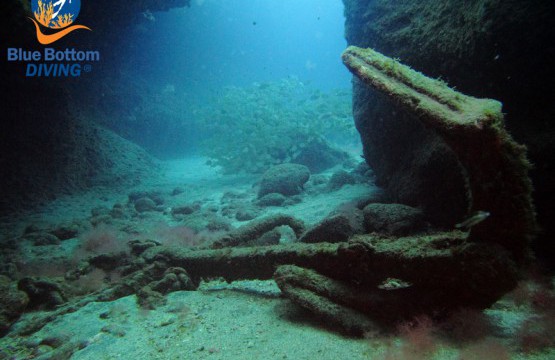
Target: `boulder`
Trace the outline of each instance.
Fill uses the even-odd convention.
[[[279,193],[270,193],[263,196],[259,199],[256,202],[257,205],[265,207],[268,206],[282,206],[286,199],[287,198],[283,195]]]
[[[148,211],[155,211],[156,209],[156,203],[151,199],[147,197],[143,197],[138,199],[134,202],[135,210],[140,213]]]
[[[363,210],[364,218],[364,227],[367,232],[376,232],[389,235],[402,236],[421,231],[425,229],[425,223],[423,220],[423,214],[421,210],[402,204],[388,204],[375,203],[367,205]]]
[[[4,276],[0,275],[0,335],[4,334],[8,329],[12,323],[16,321],[27,306],[29,299],[26,293],[17,289],[17,284]]]
[[[286,196],[295,195],[301,193],[303,186],[308,180],[310,177],[310,171],[305,165],[293,164],[288,163],[274,166],[265,172],[261,180],[258,195],[259,198],[270,193],[279,193]]]
[[[339,170],[333,174],[329,180],[328,185],[328,189],[332,191],[337,190],[348,184],[355,184],[356,180],[354,176],[348,172],[344,170]]]

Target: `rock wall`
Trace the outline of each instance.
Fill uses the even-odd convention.
[[[492,0],[455,1],[423,0],[345,0],[346,36],[349,45],[374,48],[388,56],[400,58],[402,62],[429,76],[441,78],[462,92],[473,96],[497,99],[503,102],[507,127],[516,140],[527,145],[534,168],[532,172],[538,216],[543,231],[535,247],[540,257],[555,256],[555,247],[550,239],[555,232],[551,216],[555,213],[552,202],[555,186],[552,181],[555,170],[555,128],[550,121],[555,109],[550,82],[545,80],[554,78],[555,72],[551,63],[555,50],[551,40],[554,36],[555,28],[551,25],[555,14],[555,3],[536,0],[527,2]],[[363,142],[365,156],[382,184],[395,200],[423,207],[432,221],[441,226],[451,226],[465,217],[468,202],[464,195],[464,183],[458,180],[461,169],[444,143],[432,132],[420,125],[417,119],[404,114],[371,90],[355,81],[354,116]]]
[[[71,91],[77,81],[73,79],[51,78],[44,79],[23,77],[19,64],[7,63],[5,52],[0,59],[2,75],[0,105],[2,111],[0,121],[0,217],[66,193],[103,183],[133,184],[143,174],[154,167],[153,160],[143,151],[111,133],[97,127],[89,121],[83,121],[77,112],[69,110],[78,107],[79,101],[88,101],[71,95]],[[167,10],[172,7],[188,6],[189,0],[173,0],[111,1],[103,0],[95,2],[94,6],[85,6],[78,19],[98,29],[80,38],[79,46],[102,49],[102,56],[108,59],[118,59],[118,43],[125,32],[125,27],[145,11]],[[17,0],[4,0],[0,5],[0,31],[3,35],[3,52],[8,47],[21,47],[28,50],[41,49],[34,36],[34,28],[27,18],[30,14],[29,1]],[[63,48],[76,45],[63,38],[56,46]],[[99,77],[81,81],[81,86],[88,86],[87,81],[100,81]]]

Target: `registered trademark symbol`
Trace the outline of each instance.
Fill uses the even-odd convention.
[[[83,68],[83,71],[88,73],[89,72],[93,71],[92,70],[92,65],[88,64],[85,64]]]

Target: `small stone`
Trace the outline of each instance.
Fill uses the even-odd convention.
[[[171,193],[172,196],[176,196],[185,192],[185,190],[184,189],[180,187],[177,187],[173,189]]]
[[[172,215],[189,215],[198,210],[200,206],[190,205],[185,205],[181,206],[173,207],[171,211]]]
[[[155,211],[156,209],[156,203],[151,199],[147,197],[142,197],[144,198],[137,199],[134,204],[135,208],[136,211],[142,213],[142,212],[151,211]]]
[[[402,236],[425,230],[424,216],[421,210],[402,204],[388,204],[374,203],[368,205],[363,209],[364,217],[364,227],[367,232],[376,232],[391,235]]]
[[[310,171],[306,166],[297,164],[292,164],[282,164],[274,166],[265,172],[261,180],[258,195],[259,198],[270,193],[279,193],[286,196],[295,195],[301,193],[303,189],[303,185],[310,179]]]
[[[328,189],[332,191],[337,190],[341,188],[346,185],[351,184],[351,185],[356,183],[356,181],[355,177],[346,171],[344,170],[339,170],[332,175],[328,183]]]
[[[235,216],[238,221],[248,221],[253,219],[257,217],[258,216],[257,212],[251,209],[240,209],[242,210],[238,210]]]
[[[257,205],[266,207],[267,206],[282,206],[286,199],[287,198],[283,195],[278,193],[270,193],[263,196],[259,199],[256,202]]]
[[[26,235],[25,238],[26,239],[32,242],[34,246],[36,246],[57,245],[61,243],[60,239],[57,237],[49,233],[44,232],[40,232],[38,233],[34,233]]]
[[[62,224],[50,232],[51,234],[55,236],[61,240],[66,240],[71,239],[76,237],[80,230],[79,226],[77,224],[73,223],[69,223],[67,224]]]

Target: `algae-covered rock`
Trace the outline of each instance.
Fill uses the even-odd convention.
[[[13,322],[15,322],[26,307],[29,301],[29,299],[25,292],[18,290],[16,282],[13,282],[7,277],[0,275],[0,335],[7,331]]]
[[[425,226],[423,219],[423,214],[421,210],[402,204],[386,204],[375,203],[367,205],[363,210],[364,218],[364,226],[367,232],[376,232],[391,235],[395,235],[400,236],[424,230]]]
[[[258,195],[259,198],[267,194],[274,193],[279,193],[286,196],[295,195],[301,193],[304,185],[310,178],[310,171],[306,166],[297,164],[291,164],[287,163],[274,166],[264,173],[260,183]]]
[[[307,243],[328,242],[340,242],[345,241],[356,232],[356,227],[352,225],[349,218],[343,214],[339,214],[327,218],[306,232],[298,241]]]
[[[26,293],[29,299],[29,307],[39,309],[52,309],[64,303],[66,299],[60,285],[52,280],[45,278],[25,277],[18,282],[18,289]]]
[[[268,193],[261,197],[256,201],[256,204],[260,206],[282,206],[287,198],[285,196],[279,193]]]
[[[143,197],[138,199],[134,202],[135,211],[140,212],[140,213],[148,211],[152,211],[156,210],[156,203],[151,199],[147,197]]]
[[[328,189],[334,191],[334,190],[338,190],[344,186],[345,185],[351,184],[355,184],[356,180],[354,176],[348,172],[344,170],[339,170],[333,174],[329,180],[328,185]]]
[[[321,172],[338,164],[339,164],[348,158],[348,154],[331,146],[327,142],[322,139],[317,139],[317,140],[307,143],[297,151],[291,159],[292,162],[307,166],[312,173],[316,173]]]

